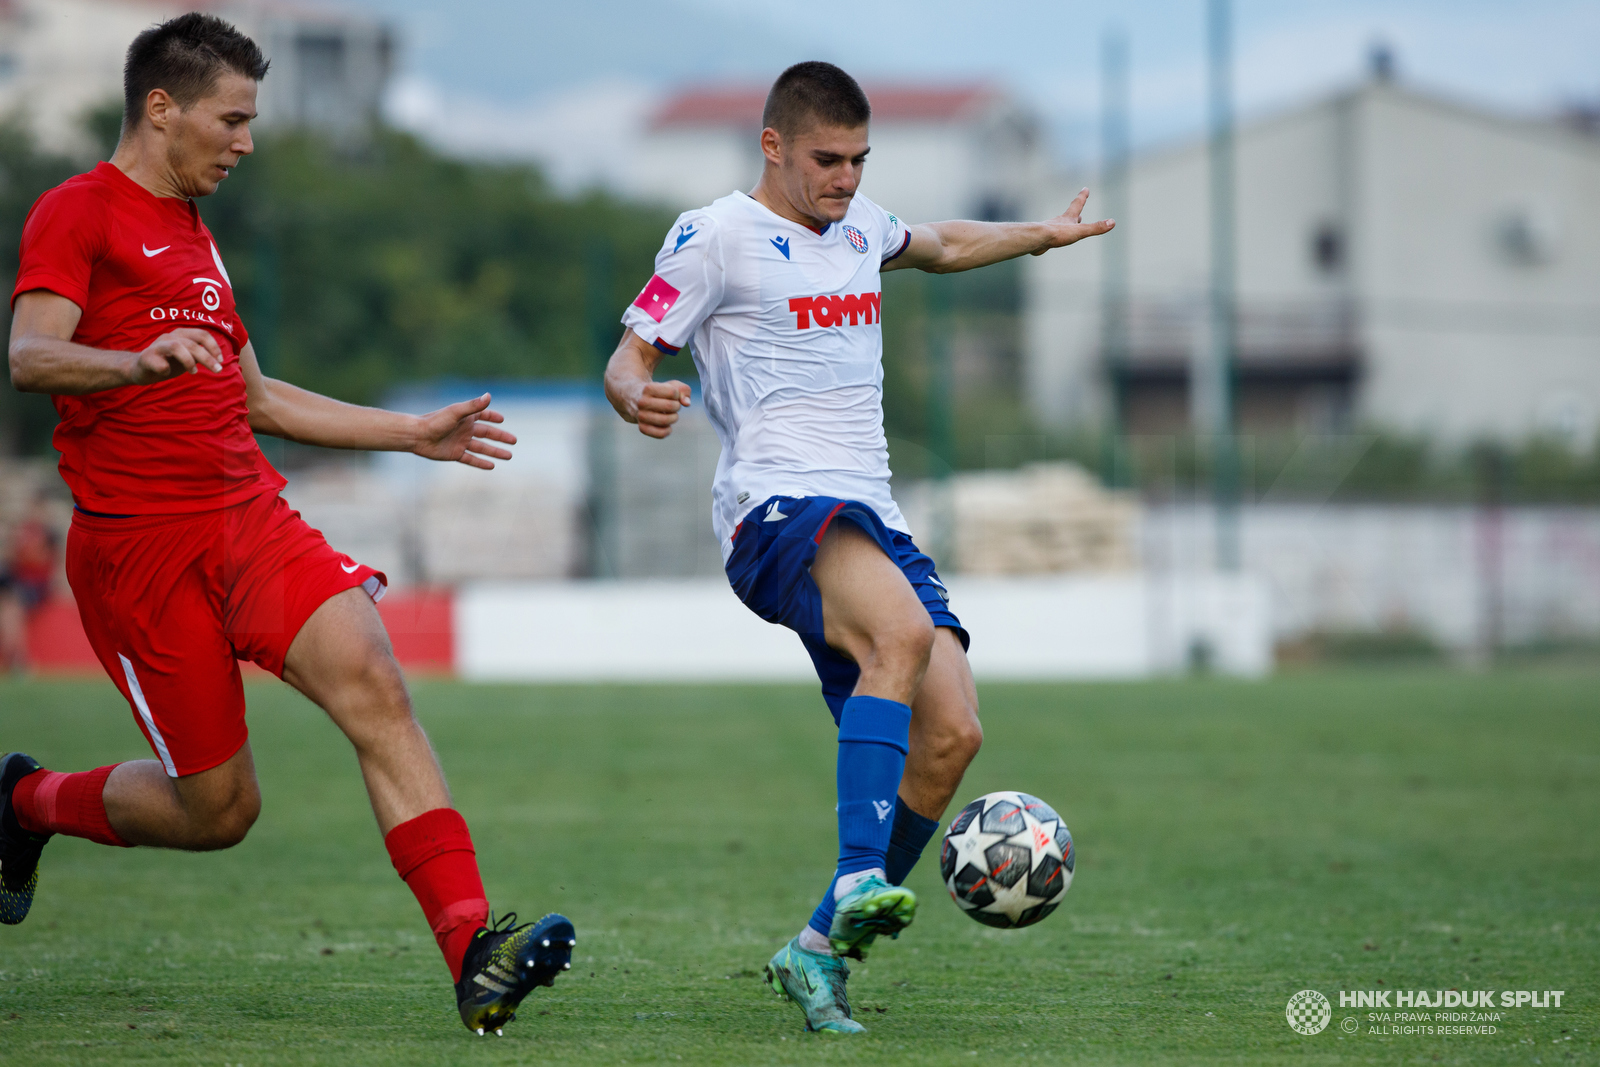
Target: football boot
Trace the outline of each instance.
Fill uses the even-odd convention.
[[[0,923],[14,925],[22,922],[30,910],[38,880],[38,862],[44,845],[53,834],[37,834],[24,830],[17,819],[12,803],[12,793],[17,783],[27,776],[43,769],[34,759],[18,751],[0,758]]]
[[[813,952],[801,947],[797,936],[779,950],[765,968],[765,977],[776,993],[795,1002],[805,1014],[806,1030],[827,1033],[860,1033],[866,1028],[853,1020],[846,990],[850,970],[844,960],[834,955]]]
[[[879,935],[887,935],[893,939],[914,920],[917,902],[915,894],[907,888],[892,885],[875,875],[864,879],[837,903],[829,934],[829,940],[836,953],[843,957],[865,959],[868,950]]]
[[[516,1017],[515,1013],[522,1000],[538,986],[552,986],[557,975],[571,967],[570,958],[576,942],[573,924],[564,916],[552,912],[535,923],[515,925],[516,915],[513,911],[475,933],[465,953],[460,980],[456,985],[460,1016],[465,1026],[482,1037],[487,1029],[497,1032]]]

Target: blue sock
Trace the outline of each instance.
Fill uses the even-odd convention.
[[[874,868],[887,868],[886,855],[893,827],[890,817],[894,811],[908,747],[911,710],[906,704],[870,696],[855,696],[845,702],[839,721],[837,776],[838,804],[837,808],[840,848],[836,877]],[[832,882],[808,925],[826,936],[831,926],[834,910]]]
[[[897,796],[893,826],[887,853],[887,879],[892,884],[900,886],[912,870],[930,839],[939,826],[939,821],[925,817],[911,809]]]

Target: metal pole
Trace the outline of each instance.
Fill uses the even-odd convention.
[[[1230,572],[1240,568],[1239,521],[1239,467],[1234,422],[1235,363],[1237,339],[1236,304],[1235,164],[1233,113],[1230,0],[1208,0],[1208,55],[1210,122],[1209,154],[1210,198],[1210,334],[1205,387],[1214,444],[1212,481],[1216,523],[1216,564],[1219,570]]]
[[[259,368],[265,377],[276,378],[284,374],[280,341],[281,313],[281,264],[273,216],[268,208],[257,208],[251,251],[253,277],[250,304],[250,318],[246,325]],[[275,465],[284,463],[287,445],[284,440],[274,437],[259,438],[263,453]],[[413,568],[414,575],[421,571]]]
[[[953,505],[949,480],[955,461],[953,398],[953,374],[951,344],[952,323],[950,286],[948,280],[938,275],[923,275],[926,296],[925,313],[928,371],[927,406],[927,447],[931,457],[931,475],[934,487],[933,500],[934,537],[931,552],[949,571],[955,567],[950,554],[955,540]]]
[[[1108,394],[1102,450],[1102,480],[1109,488],[1120,486],[1119,461],[1122,433],[1122,382],[1129,351],[1129,251],[1125,234],[1128,210],[1129,132],[1129,82],[1127,37],[1120,29],[1107,29],[1102,44],[1102,215],[1118,220],[1118,229],[1097,244],[1102,258],[1101,301],[1102,359]]]
[[[929,450],[935,458],[933,476],[939,480],[947,479],[954,467],[953,396],[953,376],[950,344],[951,322],[950,296],[946,279],[931,274],[926,278],[929,290],[928,313],[928,355],[929,363],[928,418]]]
[[[282,374],[279,335],[281,312],[281,273],[278,247],[270,220],[258,214],[253,243],[253,295],[251,320],[248,324],[250,339],[263,374],[271,378]]]
[[[604,398],[604,373],[619,332],[614,311],[609,305],[612,269],[610,245],[604,241],[596,241],[589,246],[585,264],[585,308],[592,379],[600,389],[600,396],[592,410],[589,440],[591,545],[590,549],[592,574],[598,578],[617,578],[620,572],[619,562],[617,484],[614,414]]]

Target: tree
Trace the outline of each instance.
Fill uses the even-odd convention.
[[[620,336],[620,315],[649,273],[671,213],[593,192],[572,199],[556,195],[532,166],[467,162],[444,157],[410,135],[384,130],[356,154],[308,133],[267,133],[216,194],[200,202],[229,270],[242,316],[268,373],[343,399],[373,404],[396,383],[439,378],[578,378],[593,374],[596,348]],[[39,152],[20,122],[0,125],[0,251],[7,287],[15,276],[21,229],[38,195],[86,167],[82,162]],[[56,416],[47,399],[6,390],[0,398],[0,453],[45,453]],[[110,106],[93,110],[86,120],[108,157],[117,131],[117,112]],[[610,265],[597,278],[596,261]]]

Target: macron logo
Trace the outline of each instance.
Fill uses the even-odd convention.
[[[878,800],[872,802],[880,824],[884,822],[893,810],[893,805],[887,802]]]
[[[770,243],[783,255],[786,260],[791,259],[790,252],[789,239],[786,237],[777,237],[770,239]]]
[[[853,325],[861,324],[870,325],[881,322],[881,293],[876,292],[844,296],[836,295],[793,298],[789,300],[789,310],[796,314],[796,330],[810,329],[814,320],[817,327],[826,328],[848,324]]]
[[[778,501],[773,501],[762,521],[767,522],[782,520],[789,518],[787,514],[781,512]]]
[[[142,244],[141,247],[143,253],[147,258],[156,256],[169,249],[171,245],[161,247],[153,250]]]

